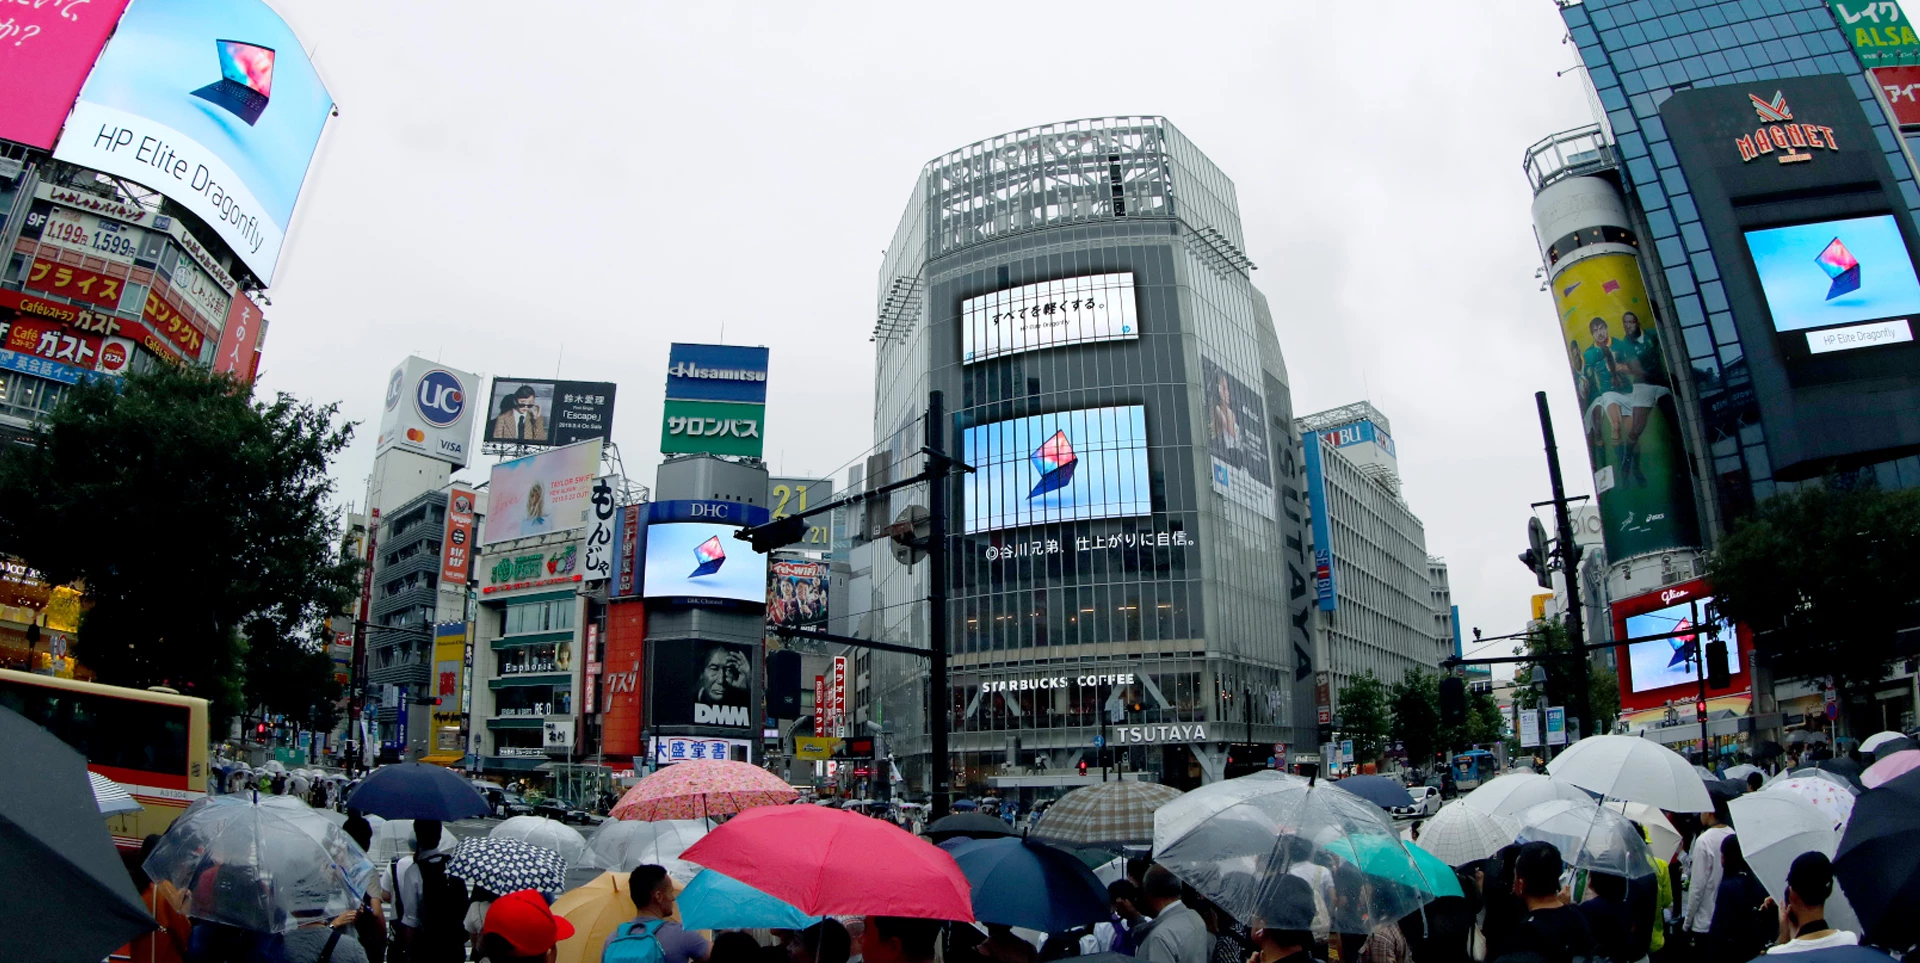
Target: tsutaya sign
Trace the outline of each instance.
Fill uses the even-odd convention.
[[[980,683],[982,692],[1008,692],[1066,688],[1070,686],[1091,686],[1134,685],[1136,676],[1131,672],[1105,674],[1091,674],[1075,676],[1055,676],[989,681]]]
[[[1801,148],[1824,149],[1836,152],[1840,150],[1831,127],[1794,122],[1794,116],[1783,93],[1776,91],[1769,102],[1753,94],[1748,95],[1756,113],[1765,124],[1756,129],[1752,135],[1744,135],[1734,139],[1743,163],[1778,150],[1785,151],[1777,159],[1780,164],[1811,161],[1812,153],[1801,152]]]
[[[1112,729],[1112,744],[1119,745],[1188,742],[1200,742],[1208,739],[1204,723],[1120,726]]]

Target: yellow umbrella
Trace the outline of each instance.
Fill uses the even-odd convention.
[[[634,919],[638,913],[629,891],[628,873],[607,871],[580,887],[562,894],[552,907],[555,914],[568,920],[575,928],[575,935],[557,944],[557,963],[597,963],[607,940],[619,926]],[[677,908],[671,919],[679,921],[679,913]]]

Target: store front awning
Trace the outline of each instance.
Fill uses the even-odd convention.
[[[1748,715],[1752,701],[1750,694],[1743,694],[1713,697],[1707,701],[1709,719],[1713,720]],[[1621,715],[1630,731],[1664,725],[1667,717],[1668,708],[1663,706],[1649,709],[1626,712]],[[1691,700],[1673,708],[1681,723],[1697,725]]]
[[[466,759],[464,753],[436,753],[421,757],[418,761],[422,763],[451,767],[459,765]]]

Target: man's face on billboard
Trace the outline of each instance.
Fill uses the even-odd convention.
[[[725,698],[738,673],[734,666],[734,657],[724,649],[716,648],[709,652],[700,676],[699,697],[707,702],[719,702]]]

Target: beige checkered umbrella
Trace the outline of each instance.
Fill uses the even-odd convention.
[[[1140,844],[1150,844],[1153,839],[1155,810],[1183,795],[1179,791],[1159,784],[1133,781],[1117,781],[1086,786],[1067,793],[1049,807],[1030,833],[1033,837],[1060,844],[1083,847]]]

